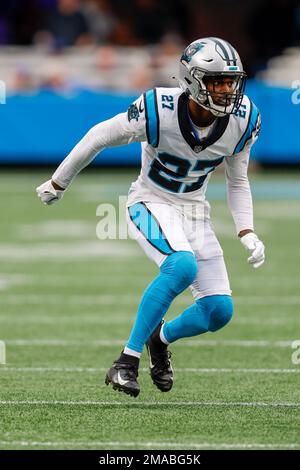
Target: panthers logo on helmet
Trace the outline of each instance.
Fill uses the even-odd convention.
[[[129,106],[127,113],[128,120],[129,122],[133,119],[135,119],[137,122],[139,118],[139,111],[136,105],[134,104],[133,104]]]
[[[195,43],[190,45],[185,49],[185,50],[182,56],[181,57],[181,61],[184,61],[188,63],[190,62],[194,54],[195,54],[199,51],[204,47],[204,44],[200,43]]]

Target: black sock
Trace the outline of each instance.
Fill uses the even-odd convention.
[[[158,351],[162,351],[162,352],[166,350],[167,346],[161,339],[160,337],[160,333],[163,322],[161,322],[152,334],[151,339]]]
[[[137,368],[139,367],[139,364],[140,360],[138,357],[126,354],[122,351],[122,352],[117,362],[126,363],[130,364]]]

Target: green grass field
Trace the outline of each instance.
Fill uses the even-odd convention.
[[[143,355],[139,380],[141,392],[137,399],[116,392],[104,384],[105,372],[119,353],[129,334],[141,293],[158,271],[133,240],[111,240],[101,241],[96,238],[96,206],[102,202],[118,202],[118,195],[125,195],[136,171],[99,171],[81,174],[60,203],[50,207],[43,206],[35,195],[34,188],[50,176],[49,172],[0,172],[0,205],[1,221],[0,244],[0,340],[6,341],[7,363],[0,366],[0,449],[239,449],[274,448],[300,449],[300,366],[292,362],[292,341],[300,339],[300,323],[299,176],[256,176],[252,178],[255,199],[256,229],[267,246],[267,262],[260,270],[253,270],[246,262],[247,256],[235,235],[233,224],[224,199],[224,180],[219,174],[212,180],[209,192],[215,228],[223,247],[235,300],[235,314],[233,322],[221,331],[178,342],[172,346],[175,383],[171,393],[163,394],[152,385],[147,368],[147,357]],[[174,303],[168,314],[167,319],[175,316],[193,301],[187,290]]]

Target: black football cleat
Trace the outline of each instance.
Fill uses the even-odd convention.
[[[138,373],[138,368],[139,360],[133,356],[129,356],[123,353],[122,353],[119,359],[114,362],[112,366],[108,371],[106,375],[105,382],[106,385],[112,384],[113,389],[116,390],[121,391],[129,395],[136,397],[139,395],[140,391],[139,385],[137,381]]]
[[[167,345],[161,341],[159,335],[161,327],[164,322],[162,320],[158,326],[149,338],[146,343],[146,345],[150,363],[150,374],[153,382],[161,392],[166,392],[170,391],[173,385],[173,379],[174,375],[172,365],[170,360],[171,356],[171,352],[167,350]]]

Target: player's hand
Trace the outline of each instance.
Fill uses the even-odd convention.
[[[255,233],[251,232],[252,233],[248,233],[240,238],[241,242],[251,255],[248,259],[248,263],[252,265],[255,269],[259,267],[264,263],[265,259],[265,248],[263,242],[259,239]]]
[[[55,189],[51,180],[49,180],[44,183],[35,189],[38,196],[44,204],[49,205],[53,204],[58,201],[63,197],[64,191],[65,190],[59,189]]]

